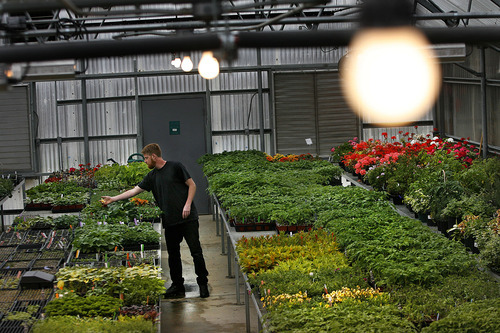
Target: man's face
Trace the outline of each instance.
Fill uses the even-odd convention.
[[[153,169],[156,165],[156,155],[154,154],[150,155],[144,155],[144,160],[147,165],[149,169]]]

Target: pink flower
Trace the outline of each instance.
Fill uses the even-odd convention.
[[[335,152],[335,148],[333,146],[331,149],[331,152]]]

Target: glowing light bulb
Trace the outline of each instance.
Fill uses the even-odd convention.
[[[181,59],[178,57],[177,57],[171,61],[171,64],[176,68],[180,68],[181,64]]]
[[[188,72],[192,70],[193,68],[193,63],[189,56],[185,56],[182,61],[181,66],[182,70],[186,72]]]
[[[218,60],[214,57],[213,58],[213,53],[211,51],[207,51],[202,54],[202,57],[199,63],[198,68],[199,73],[203,78],[208,79],[213,79],[218,76],[219,72],[219,64]]]
[[[350,51],[342,66],[342,84],[345,96],[353,110],[368,118],[370,122],[401,124],[420,119],[432,106],[439,92],[441,77],[440,67],[435,59],[426,39],[417,29],[409,27],[400,27],[396,28],[375,28],[363,30],[355,36],[350,46]]]

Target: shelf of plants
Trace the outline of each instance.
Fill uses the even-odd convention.
[[[247,275],[253,291],[261,300],[265,316],[264,326],[271,332],[315,332],[319,331],[344,332],[378,331],[397,332],[455,332],[459,329],[470,328],[478,332],[500,331],[500,290],[498,280],[486,272],[498,270],[498,212],[498,198],[500,171],[498,158],[479,160],[468,143],[455,143],[439,139],[418,138],[401,132],[401,140],[370,140],[363,143],[352,141],[336,149],[333,155],[354,171],[362,165],[357,172],[377,190],[370,191],[357,187],[326,186],[335,169],[316,161],[274,162],[275,158],[256,151],[208,155],[200,159],[209,182],[209,191],[217,196],[230,217],[250,219],[259,216],[261,221],[285,223],[289,218],[292,224],[313,224],[315,229],[307,233],[300,232],[290,236],[284,233],[263,237],[242,237],[237,243],[236,248],[242,272]],[[442,217],[454,214],[457,226],[444,230],[445,234],[434,232],[419,220],[399,215],[387,198],[387,193],[401,195],[412,209],[422,209],[437,222]],[[479,254],[471,253],[459,240],[463,234],[476,234]],[[426,194],[426,201],[410,201],[422,193]],[[370,154],[378,153],[370,165],[366,162]],[[400,149],[397,154],[391,149],[392,145]],[[462,192],[452,192],[460,186]],[[401,187],[411,190],[402,192]]]
[[[40,202],[54,206],[67,199],[66,204],[73,204],[78,196],[86,205],[76,214],[38,214],[42,211],[26,211],[16,218],[12,226],[0,236],[0,256],[3,260],[0,269],[0,331],[5,332],[22,332],[30,327],[32,332],[78,332],[101,331],[138,332],[156,332],[159,328],[159,298],[165,289],[160,267],[160,235],[158,229],[159,209],[151,203],[152,197],[147,194],[129,201],[115,203],[103,208],[99,201],[101,195],[117,193],[138,182],[148,170],[144,163],[136,163],[125,166],[86,166],[55,173],[45,183],[28,190],[28,202]],[[53,288],[43,289],[27,289],[23,284],[24,273],[30,270],[53,274],[55,278]],[[42,314],[45,318],[39,321]]]

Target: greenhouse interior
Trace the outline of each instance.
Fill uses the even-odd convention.
[[[0,218],[0,333],[197,332],[297,333],[336,332],[500,332],[500,0],[0,0]]]

